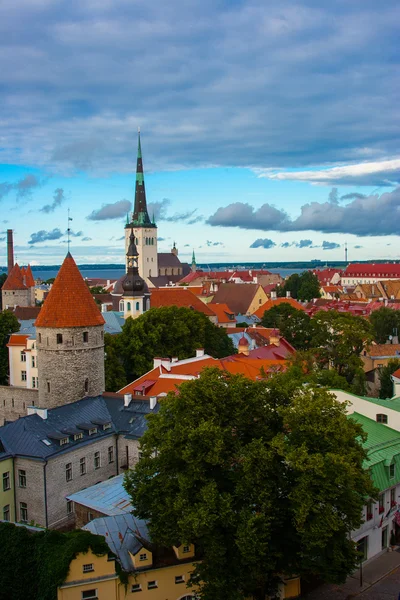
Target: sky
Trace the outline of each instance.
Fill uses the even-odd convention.
[[[6,265],[6,229],[14,229],[15,256],[20,264],[60,264],[67,251],[66,229],[71,225],[71,251],[78,263],[124,263],[123,228],[134,199],[137,130],[140,126],[147,198],[150,213],[155,213],[159,251],[168,251],[175,240],[181,260],[190,262],[193,249],[199,263],[313,260],[343,260],[347,242],[349,260],[400,259],[400,72],[400,3],[396,0],[332,0],[326,3],[315,0],[152,0],[3,0],[0,4],[0,265]]]

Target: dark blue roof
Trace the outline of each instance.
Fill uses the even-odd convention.
[[[29,456],[41,459],[46,459],[58,453],[64,453],[77,447],[117,433],[122,433],[134,439],[140,439],[147,427],[146,415],[159,409],[158,403],[152,412],[149,401],[131,401],[129,406],[125,408],[123,397],[104,396],[88,397],[70,404],[47,410],[47,419],[43,419],[37,414],[29,415],[0,427],[0,457],[3,458],[7,455]],[[90,435],[88,429],[81,428],[83,424],[97,429],[97,433]],[[69,443],[60,446],[60,440],[69,436]],[[73,433],[83,433],[83,438],[75,440]],[[112,426],[104,428],[108,423]]]

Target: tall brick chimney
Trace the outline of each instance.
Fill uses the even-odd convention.
[[[13,242],[13,230],[8,228],[7,233],[7,265],[8,273],[9,275],[14,265],[14,261]]]

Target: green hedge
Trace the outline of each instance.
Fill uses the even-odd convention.
[[[80,530],[64,533],[48,530],[40,532],[33,532],[25,528],[8,523],[0,523],[0,546],[1,550],[0,571],[0,600],[57,600],[57,589],[65,580],[68,574],[70,563],[78,553],[86,553],[90,548],[94,554],[99,556],[109,554],[109,548],[102,536],[96,536],[89,532]]]

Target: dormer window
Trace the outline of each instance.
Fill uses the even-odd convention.
[[[83,433],[76,433],[78,434],[74,434],[74,441],[77,441],[83,439]]]
[[[90,429],[89,428],[88,433],[89,435],[93,435],[97,433],[97,427],[95,427]]]
[[[111,423],[107,423],[103,424],[103,430],[107,430],[111,428]]]
[[[60,439],[60,446],[61,446],[65,445],[69,443],[69,437],[65,437],[65,438]]]

